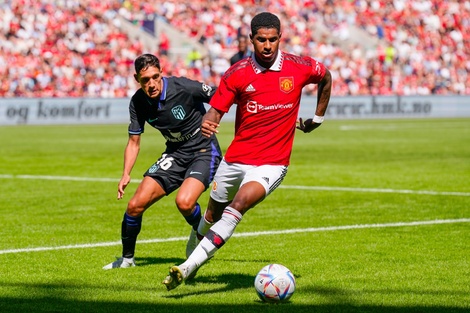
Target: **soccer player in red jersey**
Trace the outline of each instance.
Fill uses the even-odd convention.
[[[302,57],[283,52],[278,48],[282,33],[279,19],[271,13],[263,12],[252,18],[250,39],[254,49],[254,56],[241,60],[230,67],[224,75],[216,92],[210,102],[211,107],[203,118],[202,129],[203,135],[210,136],[216,133],[221,119],[233,104],[237,104],[235,127],[235,136],[226,153],[216,173],[207,210],[198,227],[198,232],[202,240],[185,262],[178,266],[171,267],[169,274],[163,282],[169,291],[194,274],[201,265],[214,255],[234,233],[236,227],[246,212],[265,199],[281,183],[287,172],[296,128],[306,133],[310,132],[320,126],[323,121],[330,97],[332,81],[330,72],[323,64],[310,57]],[[303,87],[309,84],[318,84],[317,104],[314,117],[307,120],[297,119]]]

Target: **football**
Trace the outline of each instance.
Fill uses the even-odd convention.
[[[257,294],[262,301],[273,303],[284,302],[290,299],[296,288],[294,276],[290,270],[284,266],[279,264],[269,264],[262,268],[258,273],[255,279],[254,284]]]

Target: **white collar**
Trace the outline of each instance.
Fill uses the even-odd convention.
[[[269,70],[274,71],[279,71],[281,70],[284,58],[284,53],[280,50],[278,50],[278,54],[274,63],[273,64],[269,69]],[[257,62],[254,53],[251,58],[252,62],[251,63],[255,74],[258,74],[266,70],[266,68],[262,66]]]

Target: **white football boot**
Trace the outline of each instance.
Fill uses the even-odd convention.
[[[104,270],[114,269],[117,268],[126,268],[135,267],[135,264],[134,257],[130,258],[126,258],[120,257],[115,261],[104,266],[103,269]]]
[[[189,257],[195,249],[199,243],[200,242],[199,238],[198,240],[197,231],[192,228],[191,227],[191,232],[188,240],[186,246],[186,258],[190,258]]]

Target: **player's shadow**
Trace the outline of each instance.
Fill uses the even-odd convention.
[[[202,284],[215,285],[224,285],[213,289],[203,291],[187,292],[171,295],[171,290],[169,295],[164,297],[177,299],[193,295],[198,295],[210,293],[214,293],[231,291],[239,289],[244,289],[248,288],[253,287],[254,282],[254,278],[250,275],[244,274],[240,274],[228,273],[214,276],[202,275],[198,275],[193,279],[189,281],[185,281],[182,286],[177,287],[183,289],[185,285],[190,286],[194,286]]]
[[[150,257],[136,257],[135,260],[137,266],[141,267],[153,265],[158,264],[179,264],[183,263],[186,259],[176,257],[172,258],[168,258]]]
[[[231,291],[239,289],[243,289],[252,288],[254,285],[254,279],[253,275],[228,273],[215,276],[213,275],[206,275],[199,273],[194,279],[184,282],[182,286],[178,287],[178,294],[171,294],[172,290],[166,297],[167,298],[179,299],[188,296]],[[186,259],[176,257],[172,258],[144,257],[137,257],[135,260],[137,266],[141,267],[159,264],[182,264]],[[196,286],[201,284],[206,284],[209,286],[217,286],[210,290],[198,291],[188,291],[184,290],[184,286]],[[261,262],[269,263],[268,260],[257,260]],[[218,261],[223,261],[226,259],[221,259]],[[206,263],[209,263],[213,260],[210,260]]]
[[[137,266],[146,266],[158,264],[170,264],[175,265],[183,263],[186,259],[178,257],[165,258],[153,257],[136,257],[135,260]],[[266,264],[272,263],[273,261],[269,259],[252,259],[248,260],[237,260],[238,263],[248,262],[250,263],[257,262],[261,264],[265,263]],[[222,261],[233,262],[233,259],[222,258],[218,258],[217,261]],[[205,263],[207,264],[213,260],[211,260]]]

